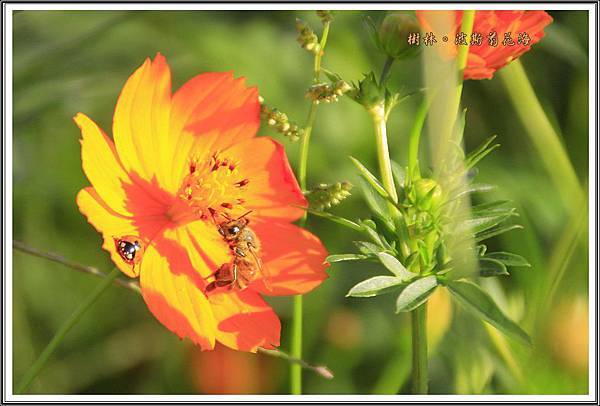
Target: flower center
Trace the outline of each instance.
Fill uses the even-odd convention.
[[[216,218],[221,214],[226,214],[232,218],[236,213],[245,212],[243,194],[250,181],[242,176],[238,168],[240,163],[216,152],[208,159],[200,161],[196,157],[192,157],[189,164],[189,171],[183,180],[177,195],[177,201],[168,214],[172,221],[179,223],[202,219]]]

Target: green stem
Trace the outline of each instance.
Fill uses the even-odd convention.
[[[299,184],[302,190],[306,192],[307,186],[307,170],[310,140],[315,120],[316,119],[317,103],[313,101],[310,107],[301,144],[298,173]],[[295,295],[293,301],[293,312],[291,346],[291,357],[302,359],[302,325],[303,301],[301,295]],[[315,56],[313,68],[313,81],[315,84],[320,82],[321,64],[322,57],[327,41],[329,32],[330,22],[325,22],[318,50]],[[302,392],[302,369],[300,364],[291,364],[290,369],[290,390],[291,394],[300,395]],[[306,222],[307,214],[306,212],[300,221],[300,225],[304,226]]]
[[[67,334],[105,291],[108,289],[120,274],[119,270],[116,268],[110,273],[104,279],[95,289],[92,293],[71,315],[60,328],[34,363],[25,374],[18,386],[15,393],[22,394],[30,385],[40,372],[50,357],[63,340]]]
[[[387,138],[387,134],[385,116],[385,108],[383,102],[369,109],[374,125],[376,144],[376,149],[381,179],[383,186],[395,203],[398,201],[398,197],[394,182]]]
[[[428,366],[427,343],[426,321],[427,317],[427,303],[425,303],[411,312],[413,353],[412,351],[412,390],[413,394],[428,394]]]
[[[501,70],[499,74],[506,89],[513,105],[546,169],[554,183],[566,207],[573,207],[573,201],[578,203],[584,200],[584,193],[568,155],[558,135],[544,111],[520,61],[516,60]]]
[[[420,177],[420,170],[418,160],[420,141],[421,134],[430,104],[430,98],[425,97],[418,109],[409,136],[408,159],[408,164],[409,178],[414,180]]]
[[[379,83],[380,86],[383,86],[388,79],[391,72],[391,68],[396,58],[388,57],[385,63],[380,76]]]

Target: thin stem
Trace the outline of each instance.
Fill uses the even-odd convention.
[[[304,134],[301,142],[298,175],[300,187],[304,192],[307,188],[307,171],[310,140],[316,116],[317,106],[317,101],[312,101],[304,130]],[[295,295],[293,301],[293,312],[291,346],[291,356],[298,359],[302,359],[302,327],[303,301],[301,295]],[[315,84],[320,82],[321,62],[322,58],[329,34],[330,22],[328,21],[324,23],[319,47],[314,59],[313,72],[313,81]],[[302,369],[300,365],[292,363],[290,367],[290,393],[298,395],[302,393]],[[306,211],[300,221],[301,226],[305,226],[307,215]]]
[[[312,365],[301,359],[293,357],[280,350],[273,350],[261,348],[258,348],[258,352],[269,356],[282,359],[292,364],[297,364],[302,368],[310,370],[316,373],[322,377],[326,379],[332,379],[334,376],[330,369],[325,366],[316,366]]]
[[[16,390],[16,394],[22,394],[30,385],[40,372],[50,357],[63,340],[67,334],[105,291],[108,289],[120,274],[120,270],[115,268],[94,290],[90,296],[76,309],[60,328],[52,339],[45,348],[38,358],[25,374],[18,386]]]
[[[396,59],[388,56],[385,63],[380,76],[379,83],[380,86],[383,86],[385,82],[387,82],[388,79],[391,72],[391,68],[395,60]]]
[[[13,245],[14,249],[30,255],[49,260],[53,262],[61,264],[71,269],[103,278],[105,278],[109,275],[99,270],[96,268],[78,263],[68,259],[58,254],[50,252],[44,252],[30,246],[22,242],[14,240]],[[129,281],[116,278],[113,283],[141,294],[141,292],[139,285],[136,281],[132,280]]]
[[[554,129],[537,96],[520,61],[516,60],[500,71],[499,74],[517,114],[525,128],[527,133],[560,195],[566,207],[573,207],[573,201],[578,203],[584,200],[584,192],[578,179],[567,152],[562,144],[559,136]]]
[[[412,392],[415,394],[428,394],[428,369],[427,338],[426,323],[427,315],[427,303],[425,303],[411,312],[412,332]]]
[[[420,177],[420,168],[418,162],[420,139],[423,127],[430,103],[430,98],[425,97],[418,109],[409,136],[408,159],[408,168],[410,176],[410,179],[415,179]]]

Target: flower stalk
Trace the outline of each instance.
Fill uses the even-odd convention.
[[[428,394],[428,358],[426,322],[427,318],[427,302],[426,302],[411,312],[412,336],[413,349],[412,356],[412,364],[413,368],[412,377],[412,394]]]
[[[394,201],[397,202],[398,198],[394,182],[392,171],[387,138],[386,118],[384,102],[383,101],[368,110],[373,121],[376,141],[378,163],[383,186]]]
[[[312,100],[301,142],[298,175],[300,187],[303,191],[307,191],[307,170],[310,140],[316,116],[318,104],[318,100]],[[291,343],[291,357],[301,359],[302,357],[302,334],[303,300],[301,295],[295,295],[293,302],[293,313]],[[323,22],[323,32],[315,54],[313,68],[313,83],[318,84],[320,80],[321,66],[321,61],[328,37],[331,20],[325,19]],[[302,393],[302,369],[300,364],[291,364],[290,369],[290,384],[291,394],[298,395]],[[306,212],[300,221],[300,225],[305,226],[307,216]]]

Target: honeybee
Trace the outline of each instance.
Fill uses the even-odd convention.
[[[219,287],[224,287],[235,288],[242,290],[259,277],[264,276],[265,272],[259,255],[260,247],[260,242],[255,234],[248,225],[250,221],[245,217],[251,212],[249,212],[236,219],[231,219],[227,216],[225,221],[218,224],[218,231],[229,246],[233,256],[233,260],[220,266],[212,276],[216,279],[205,287],[205,292],[210,292]]]
[[[127,235],[128,236],[113,237],[115,244],[116,251],[123,260],[126,263],[134,268],[141,263],[142,257],[144,252],[144,248],[142,243],[139,238],[135,236]]]

